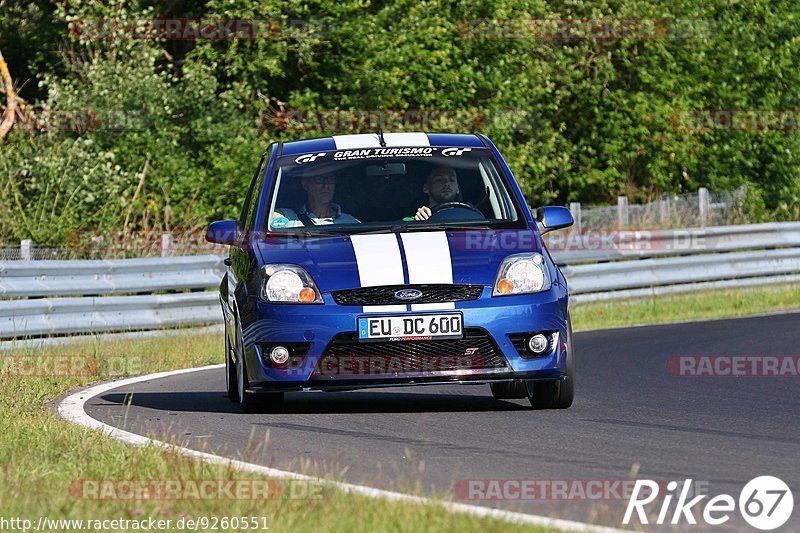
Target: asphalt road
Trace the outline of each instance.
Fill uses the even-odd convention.
[[[523,400],[495,401],[486,385],[399,388],[340,393],[290,393],[280,414],[243,415],[224,395],[223,370],[205,371],[136,384],[130,408],[123,407],[129,388],[116,389],[87,402],[87,413],[101,421],[138,433],[178,441],[186,446],[284,469],[331,476],[346,471],[346,481],[400,491],[419,482],[426,494],[466,496],[453,488],[459,480],[567,480],[601,480],[612,489],[610,499],[597,502],[559,497],[545,501],[487,501],[471,502],[532,513],[620,526],[627,499],[614,499],[613,480],[627,480],[632,475],[662,481],[693,479],[702,492],[738,496],[745,483],[758,475],[776,475],[793,488],[796,508],[784,531],[800,531],[800,422],[800,378],[677,377],[666,370],[670,357],[693,355],[800,355],[800,313],[775,316],[575,333],[578,385],[574,407],[563,411],[532,411]],[[738,513],[722,529],[749,530]],[[721,530],[701,525],[681,530]],[[702,509],[694,513],[702,525]]]

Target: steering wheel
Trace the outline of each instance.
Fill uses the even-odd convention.
[[[483,218],[483,213],[473,205],[463,202],[454,201],[450,202],[446,202],[439,204],[430,209],[432,215],[445,210],[450,209],[454,209],[458,208],[462,209],[466,209],[478,214]]]

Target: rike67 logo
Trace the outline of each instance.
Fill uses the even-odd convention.
[[[648,524],[648,514],[645,507],[659,499],[661,504],[655,523],[661,525],[666,523],[674,497],[677,496],[677,501],[671,515],[670,524],[677,525],[683,519],[689,524],[697,524],[695,511],[699,512],[707,525],[721,525],[727,522],[736,508],[737,502],[732,495],[722,494],[713,497],[701,504],[709,495],[700,495],[690,499],[692,480],[687,478],[679,489],[679,482],[673,481],[666,484],[666,494],[659,494],[662,484],[649,480],[637,480],[627,506],[622,523],[628,525],[635,510],[640,524]],[[785,524],[791,516],[793,508],[793,496],[790,487],[780,479],[772,476],[759,476],[749,481],[740,492],[738,499],[738,510],[745,521],[754,528],[761,530],[773,530]]]

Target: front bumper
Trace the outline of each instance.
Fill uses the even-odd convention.
[[[485,287],[480,298],[476,300],[457,302],[455,311],[462,314],[465,331],[485,335],[492,348],[485,342],[473,353],[467,338],[459,344],[443,345],[451,350],[440,357],[437,352],[428,350],[421,356],[400,340],[381,350],[382,343],[370,343],[371,355],[366,361],[354,356],[330,367],[332,348],[344,334],[355,333],[357,316],[364,316],[361,307],[336,305],[329,293],[323,293],[324,305],[285,305],[254,302],[249,323],[246,316],[242,317],[244,352],[251,391],[344,390],[389,386],[453,383],[483,383],[519,380],[564,380],[566,368],[567,295],[564,287],[555,284],[550,290],[538,294],[491,297],[491,287]],[[557,341],[549,353],[539,357],[524,356],[514,343],[515,335],[540,331],[558,332]],[[290,345],[297,348],[300,355],[292,357],[288,365],[278,366],[269,361],[268,352],[274,345]],[[372,314],[438,314],[444,310],[371,313]],[[465,353],[453,353],[453,347]]]

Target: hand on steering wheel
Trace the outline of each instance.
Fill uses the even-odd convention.
[[[447,209],[452,209],[457,208],[466,209],[475,212],[483,217],[483,213],[478,209],[469,203],[456,201],[446,202],[438,204],[431,209],[433,215],[434,214]]]

